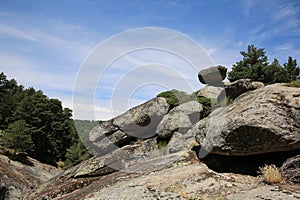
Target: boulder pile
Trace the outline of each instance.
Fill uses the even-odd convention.
[[[239,174],[225,173],[220,174],[208,168],[199,157],[201,150],[209,155],[225,157],[233,157],[238,161],[240,157],[263,155],[270,153],[276,154],[271,162],[278,162],[275,156],[287,152],[300,153],[300,88],[288,87],[282,84],[265,85],[259,82],[253,82],[249,79],[242,79],[232,83],[222,83],[226,76],[227,69],[220,65],[199,71],[198,76],[200,82],[207,85],[197,93],[198,98],[203,96],[212,99],[216,99],[218,104],[226,98],[233,100],[230,105],[220,105],[207,118],[201,115],[205,106],[194,99],[176,106],[170,106],[164,97],[155,98],[141,105],[131,109],[116,118],[103,122],[94,128],[88,136],[90,147],[94,152],[94,157],[68,170],[39,187],[36,192],[28,195],[26,199],[150,199],[195,199],[199,198],[208,199],[293,199],[300,198],[300,185],[291,187],[284,185],[283,189],[273,186],[267,186],[256,177]],[[299,183],[299,155],[286,161],[280,169],[283,176],[287,181]],[[218,163],[217,159],[210,163]]]

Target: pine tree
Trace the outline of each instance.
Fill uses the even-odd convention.
[[[287,74],[285,70],[283,68],[279,63],[279,61],[275,58],[272,63],[264,68],[265,79],[264,82],[269,84],[278,83],[283,83],[288,82],[287,79]]]
[[[235,64],[233,66],[232,70],[228,75],[228,79],[232,82],[240,79],[249,78],[253,80],[254,81],[260,81],[264,82],[265,77],[263,71],[263,70],[268,64],[268,59],[263,48],[259,48],[259,49],[253,45],[248,45],[247,50],[247,52],[243,51],[239,52],[243,57],[243,59]]]
[[[13,113],[16,108],[19,101],[19,96],[21,93],[23,89],[23,87],[17,85],[17,83],[14,79],[8,80],[5,74],[3,73],[4,72],[0,73],[0,130],[3,130],[7,128],[9,123],[13,121],[12,116]]]
[[[19,120],[9,125],[7,130],[5,130],[3,137],[4,137],[3,142],[5,146],[5,147],[14,149],[14,152],[27,152],[27,153],[33,150],[34,145],[31,139],[31,129],[29,125],[23,120]]]
[[[18,85],[15,80],[8,80],[4,73],[0,73],[0,123],[1,143],[8,148],[12,148],[17,151],[27,152],[29,156],[33,157],[42,162],[54,165],[59,161],[65,160],[67,151],[71,146],[74,153],[79,152],[81,156],[73,159],[71,164],[83,159],[89,154],[82,144],[78,146],[79,140],[72,116],[72,112],[70,109],[62,107],[62,103],[57,99],[49,99],[42,91],[33,89],[32,87],[25,89],[22,85]]]
[[[81,141],[78,141],[78,143],[71,146],[68,150],[66,154],[66,161],[63,163],[65,163],[65,167],[68,168],[73,166],[81,162],[82,161],[87,159],[91,157],[91,155],[86,149],[83,145]]]
[[[299,76],[300,72],[300,68],[298,66],[297,68],[297,63],[296,59],[292,59],[292,57],[288,57],[288,59],[287,63],[284,64],[284,68],[286,72],[288,81],[289,82],[296,80]]]

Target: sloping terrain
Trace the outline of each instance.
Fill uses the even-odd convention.
[[[20,159],[22,159],[22,162],[14,161],[3,155],[0,155],[0,199],[20,199],[24,197],[26,193],[32,191],[42,183],[59,174],[61,171],[54,167],[41,163],[36,160],[29,157],[20,156]]]

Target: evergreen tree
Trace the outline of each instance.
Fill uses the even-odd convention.
[[[57,162],[65,160],[68,152],[69,162],[69,166],[70,166],[82,159],[86,158],[85,153],[89,154],[82,144],[79,144],[79,140],[72,117],[72,112],[70,109],[62,107],[62,103],[57,99],[49,99],[41,90],[37,91],[31,87],[26,89],[21,85],[19,86],[15,80],[8,80],[4,73],[0,73],[0,132],[3,136],[1,139],[1,144],[8,148],[13,148],[17,151],[27,152],[32,157],[49,164],[56,165]],[[69,151],[66,150],[71,148],[75,159],[70,159]],[[80,153],[76,159],[75,152]]]
[[[29,125],[23,120],[20,120],[13,123],[9,124],[8,128],[4,133],[3,138],[4,136],[4,144],[7,148],[11,148],[14,149],[14,152],[29,152],[33,150],[34,145],[31,139],[31,129]]]
[[[13,113],[16,108],[19,101],[20,100],[19,96],[21,93],[23,89],[23,87],[17,85],[17,83],[14,79],[10,80],[6,80],[8,79],[4,73],[0,73],[0,130],[3,130],[7,128],[9,123],[13,121],[12,116]]]
[[[286,72],[283,68],[279,63],[279,61],[275,58],[271,64],[265,67],[264,71],[265,77],[265,78],[264,82],[269,84],[276,83],[283,83],[287,82],[287,76]]]
[[[296,59],[292,59],[292,57],[288,57],[288,59],[287,63],[284,64],[284,68],[286,72],[287,78],[287,82],[290,82],[296,80],[299,76],[300,72],[300,68],[298,66],[297,68],[297,63]]]
[[[72,167],[73,166],[81,162],[82,161],[87,159],[91,157],[91,155],[86,149],[83,145],[81,141],[78,141],[78,143],[71,146],[68,150],[66,154],[65,167],[66,168]]]
[[[268,64],[268,59],[263,48],[259,48],[259,49],[253,45],[248,45],[247,50],[247,52],[243,51],[239,52],[243,57],[243,59],[235,64],[233,66],[232,70],[228,75],[228,79],[232,82],[241,79],[245,78],[249,78],[253,80],[254,81],[260,81],[264,82],[264,78],[265,78],[263,71],[263,70]]]

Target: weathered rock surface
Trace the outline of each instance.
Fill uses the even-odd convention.
[[[298,155],[296,156],[291,158],[284,162],[280,169],[282,175],[285,179],[287,181],[295,183],[300,183],[300,155]]]
[[[164,138],[170,137],[176,131],[183,133],[185,133],[190,127],[201,119],[201,112],[203,109],[202,105],[196,101],[192,101],[185,103],[178,106],[174,108],[167,114],[163,117],[157,128],[156,132],[159,137]]]
[[[90,140],[94,144],[97,149],[97,152],[103,155],[107,153],[107,152],[111,152],[118,148],[118,146],[122,146],[124,145],[133,138],[148,138],[155,135],[157,127],[160,122],[165,114],[169,111],[169,104],[167,103],[165,98],[159,97],[160,98],[155,98],[143,104],[133,108],[129,110],[123,114],[111,120],[102,123],[91,131],[89,136]]]
[[[167,143],[166,152],[168,154],[174,153],[185,150],[189,150],[193,148],[194,146],[198,146],[199,144],[195,141],[193,136],[188,134],[184,134],[177,132],[175,132],[172,136],[168,144]]]
[[[264,83],[256,81],[253,81],[252,84],[252,88],[255,89],[253,90],[258,89],[265,86]]]
[[[174,164],[174,165],[168,169],[152,173],[146,176],[142,176],[131,180],[122,181],[113,186],[91,194],[87,199],[115,199],[119,200],[124,199],[128,200],[133,199],[144,199],[148,200],[157,199],[212,199],[219,198],[223,199],[226,195],[236,191],[245,189],[254,185],[255,178],[249,177],[244,177],[242,181],[242,176],[231,174],[220,175],[210,170],[205,165],[198,163],[200,164],[185,162]]]
[[[211,113],[211,115],[195,124],[193,128],[189,130],[190,134],[196,135],[196,140],[205,148],[213,153],[228,155],[245,155],[258,154],[283,151],[290,151],[300,149],[300,88],[285,87],[279,84],[274,84],[244,94],[240,96],[229,106],[217,109]]]
[[[60,199],[83,199],[87,198],[102,199],[106,196],[104,193],[98,196],[99,191],[123,181],[131,180],[160,170],[168,169],[173,166],[180,163],[185,163],[198,162],[194,152],[190,151],[185,151],[172,154],[155,156],[152,158],[146,159],[142,158],[139,162],[135,156],[135,161],[130,160],[130,151],[136,151],[136,147],[128,147],[127,152],[123,151],[122,153],[115,151],[115,156],[102,157],[98,158],[92,158],[69,170],[65,171],[62,175],[55,178],[40,187],[36,193],[29,195],[27,199],[52,199],[56,198]],[[118,195],[118,193],[107,193],[111,197],[107,199],[113,199],[114,195]],[[122,158],[126,165],[125,168],[121,168]],[[129,158],[123,159],[122,156],[129,156]],[[133,198],[128,195],[128,199]],[[116,170],[115,166],[120,169]],[[112,187],[110,191],[114,191]],[[116,165],[113,164],[117,161]],[[137,193],[131,194],[134,195]]]
[[[237,97],[246,92],[258,89],[264,86],[265,85],[261,82],[252,82],[251,79],[241,79],[231,83],[224,83],[224,87],[207,86],[202,88],[198,91],[197,96],[201,96],[213,99],[217,99],[219,103],[225,100],[225,97],[229,98],[233,100]]]
[[[289,191],[291,190],[281,189],[280,187],[276,186],[264,186],[256,188],[246,191],[236,194],[232,194],[226,197],[226,200],[264,200],[268,199],[277,200],[291,200],[300,199],[300,193]]]
[[[218,99],[219,95],[221,94],[224,89],[225,88],[219,87],[210,86],[206,86],[202,88],[198,91],[197,96],[200,97],[204,97],[212,99]]]
[[[39,163],[39,162],[33,159],[28,157],[26,158],[22,158],[26,164],[16,161],[10,160],[7,156],[0,155],[0,199],[11,199],[15,200],[18,199],[22,199],[25,195],[27,193],[34,188],[38,186],[43,182],[48,180],[56,175],[57,175],[61,172],[54,167]]]
[[[198,76],[199,81],[203,84],[205,84],[213,86],[223,86],[223,85],[222,81],[226,78],[227,74],[227,68],[222,66],[215,66],[207,69],[201,70],[199,71]]]
[[[260,82],[252,82],[251,79],[241,79],[231,83],[225,84],[224,89],[225,89],[226,97],[233,100],[242,94],[248,91],[254,90],[260,88],[264,86],[264,84]]]
[[[166,155],[159,157],[131,166],[132,172],[139,169],[141,173],[127,173],[123,170],[119,171],[111,171],[107,173],[93,173],[99,170],[98,159],[93,158],[63,173],[64,174],[53,179],[48,184],[41,187],[34,193],[26,197],[26,199],[43,200],[50,199],[79,200],[83,199],[96,200],[101,199],[128,200],[143,199],[147,200],[158,199],[230,199],[238,199],[242,195],[241,197],[247,199],[252,194],[253,199],[259,199],[276,196],[275,200],[285,197],[298,197],[299,193],[300,185],[289,187],[285,186],[281,188],[272,186],[271,189],[260,181],[258,177],[229,173],[217,173],[211,170],[204,164],[200,162],[193,151],[182,151],[175,154]],[[94,165],[94,170],[82,170],[89,165]],[[74,175],[81,171],[87,172],[79,176]]]

